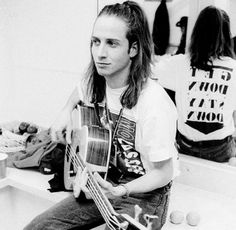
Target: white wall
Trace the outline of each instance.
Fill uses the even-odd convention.
[[[17,120],[22,121],[30,121],[49,127],[64,104],[75,85],[80,74],[85,68],[90,57],[89,48],[90,35],[97,12],[97,5],[99,2],[99,10],[106,4],[110,4],[116,2],[123,2],[123,0],[88,0],[84,1],[76,0],[0,0],[0,123],[7,121]],[[190,0],[173,0],[167,3],[170,20],[171,31],[170,36],[170,44],[178,46],[180,39],[180,29],[174,25],[181,17],[189,14]],[[136,0],[144,9],[148,17],[151,32],[152,28],[155,12],[161,1]],[[230,3],[230,14],[232,26],[232,31],[236,36],[236,2],[233,0],[228,0]]]
[[[174,0],[170,1],[166,1],[166,3],[169,15],[170,27],[170,41],[169,41],[171,45],[178,46],[180,41],[181,35],[180,28],[175,26],[177,25],[176,24],[182,16],[188,16],[189,12],[189,1],[191,0]],[[150,31],[152,32],[154,18],[156,10],[161,2],[158,0],[134,0],[140,4],[140,5],[144,10],[148,18]],[[119,2],[121,3],[125,1],[123,0],[99,0],[99,9],[101,9],[104,5]]]
[[[35,122],[40,125],[50,125],[53,121],[56,115],[62,107],[76,84],[79,74],[84,71],[90,58],[89,47],[90,36],[92,29],[93,23],[97,13],[97,2],[93,0],[80,1],[75,0],[0,0],[0,122],[15,120],[25,120]]]
[[[229,12],[228,12],[230,16],[231,28],[232,28],[231,31],[232,29],[231,33],[232,31],[232,36],[236,36],[236,1],[234,0],[230,0],[229,8]]]

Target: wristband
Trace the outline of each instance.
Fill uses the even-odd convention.
[[[118,185],[124,187],[126,192],[125,193],[122,197],[125,198],[129,197],[130,193],[130,192],[126,184],[120,184]]]

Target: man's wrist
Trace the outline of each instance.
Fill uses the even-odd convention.
[[[125,198],[129,197],[130,193],[129,189],[128,188],[127,184],[119,184],[120,187],[122,187],[123,191],[121,196],[124,198]]]

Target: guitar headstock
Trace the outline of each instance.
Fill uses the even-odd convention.
[[[143,216],[145,220],[147,225],[147,229],[149,230],[153,230],[152,229],[153,220],[158,218],[158,216],[154,215],[144,214],[144,216]]]
[[[153,220],[158,218],[159,217],[155,215],[143,214],[143,217],[146,222],[146,226],[142,225],[139,221],[140,217],[142,213],[142,208],[137,205],[135,205],[134,208],[134,218],[133,218],[127,214],[121,214],[122,217],[132,226],[132,230],[152,230],[152,228]],[[123,228],[121,229],[125,229],[127,228]]]

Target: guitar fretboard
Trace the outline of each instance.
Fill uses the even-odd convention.
[[[118,226],[121,230],[120,223],[116,218],[116,214],[112,206],[104,193],[101,189],[89,168],[85,164],[83,160],[80,155],[76,153],[70,145],[67,145],[66,153],[71,157],[72,163],[83,170],[87,167],[88,175],[88,181],[86,185],[86,186],[90,193],[94,201],[105,221],[109,227],[111,229],[113,229],[116,230]]]

